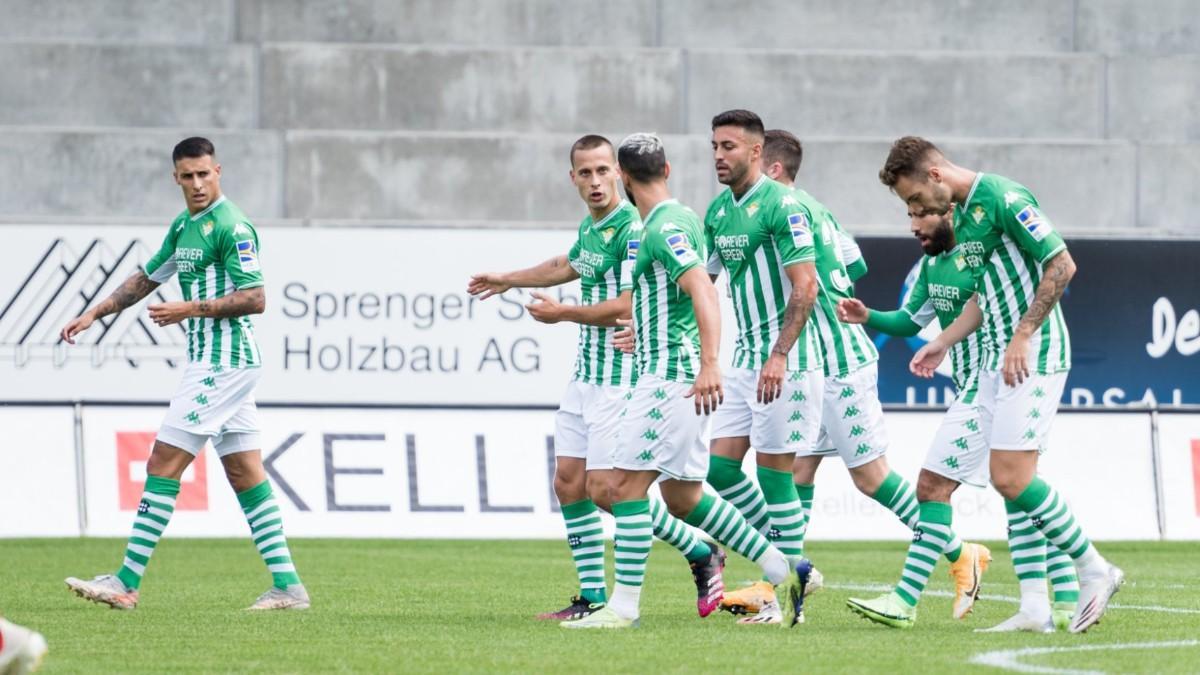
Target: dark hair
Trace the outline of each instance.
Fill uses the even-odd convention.
[[[762,156],[762,161],[765,166],[778,161],[790,179],[794,181],[802,162],[803,150],[800,140],[790,132],[778,129],[773,129],[765,132],[765,137]]]
[[[624,139],[618,149],[618,160],[622,173],[638,183],[645,183],[665,177],[667,160],[661,139],[656,135],[648,133],[634,133]]]
[[[205,156],[215,156],[215,149],[211,141],[202,137],[189,137],[179,142],[174,148],[172,155],[173,164],[183,158],[197,158]]]
[[[933,160],[942,156],[941,151],[931,142],[923,138],[915,136],[906,136],[900,138],[893,143],[884,166],[879,173],[879,178],[884,185],[893,188],[900,177],[919,178],[923,180],[925,172]]]
[[[712,120],[712,130],[724,126],[736,126],[747,132],[761,137],[765,135],[763,122],[757,114],[748,110],[734,109],[717,114]]]
[[[608,146],[612,150],[612,143],[606,138],[602,136],[594,134],[588,134],[578,139],[572,146],[570,152],[570,158],[572,167],[574,167],[574,156],[577,151],[582,151],[589,150],[604,146]]]

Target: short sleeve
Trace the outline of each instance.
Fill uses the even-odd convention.
[[[1002,229],[1017,245],[1024,252],[1030,255],[1041,264],[1066,248],[1066,244],[1049,219],[1040,210],[1031,194],[1024,190],[1010,190],[1004,194],[1002,212],[999,222]]]
[[[923,327],[928,325],[937,315],[928,294],[928,285],[926,269],[933,258],[923,258],[919,264],[919,270],[914,281],[910,278],[909,287],[901,309],[905,313],[911,318],[913,322]]]
[[[573,261],[577,259],[581,250],[582,242],[578,237],[567,253],[567,257],[569,261]]]
[[[718,250],[715,244],[715,240],[713,235],[713,231],[706,221],[704,231],[706,247],[709,253],[706,263],[706,271],[712,277],[718,277],[722,271],[724,266]]]
[[[222,230],[223,235],[218,243],[219,248],[218,253],[227,273],[233,281],[236,288],[240,290],[263,286],[264,282],[259,257],[259,245],[256,231],[250,223],[244,222]]]
[[[170,280],[177,273],[177,266],[174,256],[178,233],[183,226],[183,222],[175,221],[170,227],[159,249],[144,266],[144,272],[149,279],[160,284]]]
[[[814,262],[816,258],[811,213],[792,196],[787,194],[775,208],[775,212],[769,222],[770,231],[780,255],[780,261],[783,266],[806,262]]]
[[[673,283],[686,271],[701,264],[701,254],[704,248],[701,242],[674,223],[666,223],[658,233],[647,232],[642,241],[642,245],[646,246],[649,254],[666,269],[670,279]]]
[[[640,247],[640,240],[644,230],[630,227],[627,231],[627,238],[625,244],[625,251],[621,259],[619,279],[619,292],[630,291],[633,287],[633,274]]]

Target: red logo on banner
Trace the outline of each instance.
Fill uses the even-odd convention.
[[[135,466],[144,466],[150,455],[156,436],[155,432],[120,432],[116,433],[117,463],[117,475],[119,498],[119,508],[123,511],[134,511],[138,508],[144,488],[144,479],[133,479],[130,474]],[[176,503],[176,510],[189,510],[204,511],[208,509],[205,453],[201,452],[191,464],[193,474],[192,479],[182,481],[181,490]]]
[[[1200,518],[1200,439],[1192,439],[1191,444],[1193,470],[1194,490],[1196,513]]]

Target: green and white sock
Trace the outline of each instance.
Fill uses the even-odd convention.
[[[781,471],[761,466],[757,469],[758,481],[768,508],[771,539],[776,547],[794,564],[803,558],[804,530],[804,517],[801,503],[792,480],[791,471]]]
[[[1053,600],[1056,605],[1063,603],[1073,605],[1078,602],[1080,591],[1080,585],[1073,560],[1069,556],[1052,545],[1048,545],[1046,549],[1046,569],[1053,593]]]
[[[796,483],[795,486],[801,505],[803,518],[801,537],[806,537],[808,527],[811,520],[812,508],[814,500],[815,486],[812,484],[806,484]]]
[[[156,476],[148,476],[129,538],[122,566],[116,576],[130,589],[138,589],[151,555],[167,526],[173,513],[177,497],[180,491],[180,481]]]
[[[891,471],[881,484],[872,497],[876,501],[896,514],[901,521],[912,530],[916,528],[919,512],[919,507],[913,487],[895,471]]]
[[[896,594],[910,606],[916,606],[940,557],[950,540],[954,538],[952,527],[952,509],[950,504],[938,502],[924,502],[919,505],[919,517],[907,555],[901,578],[895,589]]]
[[[769,514],[766,501],[760,489],[742,471],[741,462],[720,456],[711,455],[707,481],[722,498],[732,504],[750,524],[754,529],[763,534],[768,533],[770,528]]]
[[[1045,616],[1049,609],[1049,601],[1046,589],[1046,542],[1044,537],[1024,511],[1011,500],[1005,500],[1008,522],[1008,543],[1014,569],[1019,583],[1021,599],[1020,606],[1021,611],[1031,616],[1038,617]]]
[[[653,530],[649,499],[641,499],[614,503],[611,509],[616,521],[614,554],[615,580],[613,594],[608,606],[618,615],[627,619],[636,619],[639,615],[640,594],[644,579],[648,556],[653,542]]]
[[[650,513],[655,537],[669,544],[681,552],[689,562],[697,562],[706,560],[711,554],[712,550],[707,543],[697,537],[693,529],[689,527],[682,521],[670,514],[665,504],[660,499],[650,499],[649,504]]]
[[[1029,485],[1014,501],[1018,507],[1028,513],[1033,524],[1057,549],[1066,553],[1074,560],[1081,573],[1085,574],[1090,570],[1097,574],[1104,574],[1107,569],[1104,560],[1078,526],[1068,505],[1048,483],[1036,475]]]
[[[770,582],[774,584],[782,583],[787,577],[789,569],[786,557],[765,538],[757,529],[753,528],[733,505],[719,497],[704,493],[696,507],[686,516],[685,521],[707,533],[716,540],[759,565]]]
[[[591,499],[584,499],[579,501],[561,506],[561,514],[565,521],[567,538],[577,572],[580,586],[580,597],[591,603],[604,603],[606,599],[606,588],[604,562],[605,554],[604,537],[600,511]]]
[[[251,530],[251,536],[273,579],[274,586],[281,589],[301,583],[292,559],[283,530],[282,515],[274,497],[270,482],[263,482],[243,492],[236,494]]]

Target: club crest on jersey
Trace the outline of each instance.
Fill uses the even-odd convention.
[[[810,224],[806,215],[802,213],[796,213],[788,216],[788,221],[793,239],[794,245],[798,248],[810,247],[813,246],[813,237]]]
[[[959,255],[954,260],[957,271],[963,271],[968,266],[967,262],[963,256]]]
[[[1018,221],[1029,233],[1035,240],[1040,241],[1052,232],[1052,228],[1039,211],[1034,206],[1029,205],[1017,213],[1016,217]]]
[[[236,246],[238,253],[240,267],[243,272],[256,272],[260,271],[260,266],[256,246],[253,240],[245,240],[236,242]]]
[[[756,214],[759,209],[759,204],[756,202],[752,202],[746,209],[747,216],[752,217]]]
[[[639,240],[629,240],[627,243],[627,260],[631,261],[636,260],[640,245]]]
[[[976,224],[979,224],[985,216],[985,211],[981,206],[977,205],[972,211],[971,214]]]
[[[201,230],[203,236],[209,236],[212,231],[214,226],[212,221],[206,221],[202,226]]]
[[[666,241],[668,245],[679,260],[685,263],[697,258],[696,254],[692,249],[690,243],[684,233],[678,233],[667,236]]]
[[[606,244],[610,242],[614,235],[615,231],[612,227],[601,231],[601,236],[603,240]]]

